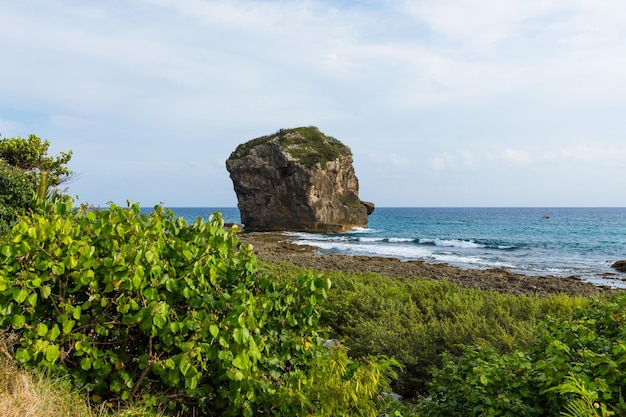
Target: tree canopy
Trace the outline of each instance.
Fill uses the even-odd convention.
[[[49,190],[54,189],[71,178],[72,172],[66,167],[72,156],[72,151],[62,152],[57,156],[48,155],[50,143],[32,134],[25,138],[20,137],[0,138],[0,233],[4,232],[17,219],[16,215],[34,207],[34,202],[37,198],[42,199],[49,195]]]
[[[46,140],[42,141],[38,136],[32,134],[25,138],[20,137],[6,138],[0,138],[0,158],[9,165],[18,168],[29,175],[33,181],[34,186],[38,188],[42,175],[47,175],[47,183],[49,187],[56,187],[66,181],[71,177],[72,173],[66,166],[70,160],[72,155],[72,151],[62,152],[57,156],[49,156],[48,153],[50,142]]]

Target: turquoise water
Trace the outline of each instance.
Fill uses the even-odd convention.
[[[445,263],[464,268],[503,268],[529,275],[579,276],[595,283],[626,288],[626,274],[617,273],[610,266],[615,260],[626,259],[626,208],[377,208],[370,217],[368,227],[338,234],[289,233],[296,243],[315,246],[323,253],[393,257],[405,260],[417,259],[433,263]],[[173,208],[176,214],[192,221],[199,217],[206,218],[215,211],[221,212],[226,222],[240,222],[237,208]]]

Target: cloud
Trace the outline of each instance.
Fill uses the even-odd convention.
[[[511,163],[515,165],[528,165],[535,161],[534,160],[532,152],[522,149],[514,149],[508,148],[496,153],[490,153],[492,152],[486,154],[487,159],[491,161],[502,161],[506,163]]]
[[[410,159],[407,157],[399,155],[393,152],[386,152],[371,152],[368,156],[371,163],[377,166],[394,167],[405,167],[410,165]]]
[[[242,142],[284,128],[313,124],[347,142],[356,154],[362,153],[366,158],[355,158],[360,178],[377,177],[382,166],[410,187],[396,196],[396,205],[416,187],[411,166],[430,167],[435,171],[468,172],[515,182],[521,170],[553,164],[572,173],[579,164],[602,164],[617,171],[625,132],[620,111],[626,106],[626,55],[626,2],[589,0],[523,1],[451,0],[339,2],[324,0],[264,1],[242,0],[133,0],[127,3],[94,1],[42,3],[30,0],[1,4],[0,53],[7,64],[0,67],[0,132],[3,136],[36,133],[61,150],[74,149],[74,165],[80,168],[81,180],[72,185],[72,192],[91,201],[131,197],[140,189],[144,201],[154,192],[154,201],[168,200],[169,194],[195,205],[210,204],[216,194],[235,201],[222,161]],[[138,182],[151,180],[178,184],[173,188]],[[213,192],[202,195],[196,191],[211,183]],[[105,191],[93,183],[94,179],[108,182]],[[393,198],[384,183],[377,192]],[[502,164],[520,169],[502,171]],[[421,138],[436,138],[433,144]]]
[[[598,164],[612,164],[622,160],[622,156],[626,150],[626,145],[622,145],[615,147],[614,145],[601,143],[596,145],[582,144],[574,144],[560,147],[548,144],[544,147],[540,148],[536,147],[515,149],[511,148],[504,149],[497,152],[485,152],[485,158],[487,161],[508,163],[519,166],[527,166],[541,164],[565,164],[573,162],[579,163]]]
[[[558,157],[565,162],[571,161],[578,162],[593,162],[604,163],[619,162],[623,161],[623,156],[626,151],[626,145],[623,145],[616,147],[612,145],[608,146],[597,146],[581,144],[583,145],[575,145],[568,147],[562,148],[558,150]]]
[[[452,153],[446,152],[441,155],[431,158],[430,162],[431,164],[431,168],[437,171],[452,171],[457,172],[471,170],[475,168],[476,159],[472,152],[465,150],[457,151]]]

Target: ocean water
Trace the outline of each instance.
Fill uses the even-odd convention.
[[[626,259],[626,208],[383,208],[378,207],[369,218],[369,227],[335,234],[287,233],[297,243],[317,247],[321,253],[391,257],[407,260],[422,260],[432,263],[445,263],[463,268],[476,269],[500,268],[529,275],[577,276],[600,285],[626,288],[626,274],[618,273],[610,267],[615,260]],[[212,212],[220,211],[226,222],[240,222],[238,208],[173,208],[174,213],[192,222],[198,217],[207,218]]]

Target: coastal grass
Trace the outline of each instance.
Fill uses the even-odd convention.
[[[3,357],[0,361],[0,414],[4,417],[37,417],[41,416],[74,417],[162,417],[163,415],[142,408],[128,407],[118,408],[116,404],[102,402],[98,403],[93,403],[85,392],[70,389],[65,379],[61,378],[40,370],[25,370],[20,368],[15,361]]]
[[[374,273],[346,273],[335,271],[328,271],[323,274],[333,282],[326,301],[322,306],[321,324],[326,326],[329,337],[338,339],[350,349],[351,356],[383,355],[397,359],[404,367],[393,389],[407,398],[415,398],[426,394],[428,383],[432,380],[431,371],[442,366],[444,355],[460,357],[470,348],[492,349],[503,354],[526,348],[534,341],[534,333],[538,325],[547,318],[568,316],[575,308],[586,306],[590,299],[563,295],[553,295],[548,297],[522,296],[482,290],[462,288],[450,282],[382,276]],[[303,270],[291,264],[283,263],[276,264],[262,263],[262,268],[277,279],[292,279]]]

